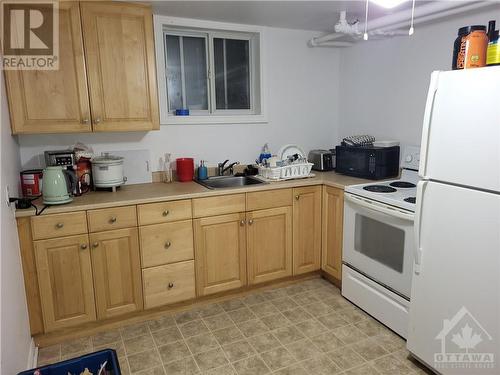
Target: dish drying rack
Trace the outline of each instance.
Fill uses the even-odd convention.
[[[274,180],[274,181],[294,179],[305,178],[315,176],[310,174],[313,164],[308,162],[303,162],[299,163],[296,163],[284,166],[270,167],[266,167],[260,164],[258,168],[259,172],[259,176],[269,180]]]

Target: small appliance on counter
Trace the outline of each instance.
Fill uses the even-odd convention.
[[[44,152],[45,162],[46,166],[61,166],[65,167],[72,166],[76,165],[75,154],[73,151],[68,149],[69,150],[60,150],[46,151]]]
[[[43,171],[40,169],[33,169],[29,170],[21,171],[20,175],[21,181],[21,185],[23,197],[28,198],[32,198],[37,197],[41,195],[42,191]]]
[[[117,187],[123,185],[126,181],[126,177],[124,177],[123,166],[124,157],[111,155],[109,153],[105,153],[100,156],[95,157],[91,159],[93,182],[95,188],[111,188],[114,193]]]
[[[81,186],[77,177],[77,169],[78,171],[77,159],[74,151],[68,149],[66,150],[58,150],[46,151],[44,152],[45,160],[46,167],[56,166],[60,166],[65,172],[68,179],[68,187],[70,195],[78,196],[83,193]]]
[[[317,149],[315,150],[311,150],[308,155],[308,161],[313,164],[312,169],[318,171],[331,171],[335,169],[335,152],[328,150]]]
[[[400,148],[399,146],[386,147],[360,146],[355,147],[351,146],[336,146],[336,172],[351,176],[375,180],[396,177],[399,175]]]
[[[72,201],[72,198],[70,192],[75,181],[75,176],[74,172],[66,169],[59,165],[55,166],[47,166],[43,171],[42,195],[44,205],[56,205],[68,203]]]

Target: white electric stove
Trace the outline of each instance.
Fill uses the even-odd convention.
[[[344,199],[343,265],[342,282],[342,295],[363,309],[402,336],[406,338],[408,327],[408,315],[413,265],[414,241],[414,220],[416,185],[418,181],[419,147],[410,146],[403,149],[401,164],[403,168],[401,179],[348,186],[345,190]]]

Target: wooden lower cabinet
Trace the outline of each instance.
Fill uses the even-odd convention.
[[[249,284],[256,284],[273,280],[292,275],[292,207],[288,206],[263,210],[255,211],[247,213],[247,256],[248,278]]]
[[[137,228],[128,228],[90,234],[91,252],[96,305],[98,318],[103,319],[135,311],[142,310],[143,306],[139,245]]]
[[[241,287],[246,285],[247,278],[246,273],[246,224],[244,212],[204,218],[194,220],[197,294],[201,296]]]
[[[92,274],[91,258],[87,234],[39,241],[34,241],[34,247],[44,326],[46,332],[77,325],[95,320],[96,315]]]
[[[319,270],[321,265],[321,186],[314,186],[310,187],[296,188],[293,191],[294,196],[293,211],[293,274],[296,275]]]
[[[160,266],[147,268],[143,270],[144,295],[144,304],[146,309],[182,301],[195,298],[195,280],[194,261],[187,261]]]
[[[343,226],[343,190],[336,188],[324,186],[323,191],[322,206],[323,204],[322,215],[323,216],[322,223],[323,230],[322,233],[322,270],[341,281],[342,256]]]

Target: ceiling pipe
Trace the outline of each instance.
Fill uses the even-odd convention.
[[[351,42],[337,41],[328,41],[330,42],[325,42],[317,45],[313,45],[311,46],[318,47],[340,47],[340,48],[353,46],[355,44]]]
[[[469,4],[458,1],[445,1],[443,2],[436,2],[420,6],[415,9],[415,22],[419,18],[434,15],[441,17],[442,12],[454,9],[459,13],[463,11],[463,8],[473,6],[476,8],[483,7],[492,4],[485,1]],[[396,24],[400,24],[403,22],[408,23],[411,16],[411,9],[375,19],[370,22],[370,30],[384,29]],[[323,43],[337,39],[345,35],[341,33],[330,33],[319,37],[313,37],[309,42],[309,46],[318,46]],[[363,23],[358,28],[363,29]]]

